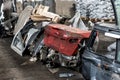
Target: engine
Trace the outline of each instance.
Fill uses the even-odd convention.
[[[48,49],[46,49],[46,47],[42,48],[40,51],[41,55],[40,59],[48,65],[48,67],[56,67],[60,66],[67,67],[76,67],[78,62],[79,62],[79,60],[80,56],[79,51],[75,54],[77,55],[72,56],[68,56],[58,52],[59,51],[56,51],[50,48]]]

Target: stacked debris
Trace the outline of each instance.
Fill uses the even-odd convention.
[[[110,0],[104,0],[106,1],[100,0],[95,1],[97,0],[76,0],[76,7],[77,11],[80,11],[82,17],[96,18],[99,19],[114,19],[114,15],[112,5]]]
[[[37,4],[33,10],[31,17],[32,20],[35,21],[45,21],[45,20],[49,21],[58,22],[60,18],[61,17],[57,14],[50,12],[48,12],[49,8],[48,6],[38,5]]]
[[[14,29],[14,36],[11,46],[11,48],[19,54],[22,55],[24,55],[24,53],[27,49],[29,54],[30,52],[30,55],[35,56],[36,56],[36,55],[39,51],[41,45],[42,47],[41,43],[44,41],[40,41],[44,39],[43,38],[44,29],[46,26],[47,25],[50,23],[57,23],[61,17],[58,15],[54,13],[50,12],[48,12],[49,8],[48,6],[38,5],[36,5],[34,9],[32,6],[29,6],[25,7],[25,8],[20,14]]]

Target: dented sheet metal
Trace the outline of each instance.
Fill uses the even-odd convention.
[[[120,32],[119,30],[103,26],[101,26],[97,25],[93,30],[90,37],[88,41],[89,44],[85,45],[87,46],[82,56],[82,73],[86,79],[93,80],[120,80],[120,59],[119,61],[120,55],[119,57],[120,52],[119,54],[120,48],[119,50],[120,46],[120,38],[109,35],[105,35],[106,32],[109,33],[113,34],[117,36],[119,36]],[[115,39],[116,41],[116,51],[110,52],[109,52],[102,54],[102,52],[99,53],[94,51],[93,48],[93,44],[94,44],[97,32],[102,33],[104,33],[104,35]]]
[[[29,20],[31,13],[33,9],[33,7],[31,6],[27,6],[21,13],[19,17],[16,25],[14,30],[14,34],[15,34],[24,27],[24,26]]]
[[[87,79],[94,80],[120,80],[120,64],[116,62],[114,62],[114,61],[107,58],[108,57],[99,56],[95,54],[92,54],[94,53],[87,51],[89,50],[86,50],[83,55],[83,59],[82,72]]]
[[[12,49],[20,55],[21,55],[22,57],[23,53],[27,47],[30,42],[34,40],[35,35],[33,35],[39,31],[39,30],[34,27],[36,26],[34,26],[32,21],[31,21],[27,22],[27,23],[21,30],[16,33],[13,39],[11,46]],[[31,37],[32,37],[32,38],[31,39]]]
[[[44,26],[45,26],[49,24],[49,22],[42,22],[36,25],[33,24],[36,22],[29,20],[31,21],[28,21],[22,29],[16,33],[13,39],[11,46],[12,49],[19,54],[19,55],[24,56],[24,52],[27,50],[29,50],[31,55],[36,56],[36,55],[39,51],[39,49],[40,49],[42,45],[41,46],[43,38],[44,28],[43,30]],[[25,55],[27,54],[26,52]]]
[[[87,79],[94,80],[120,80],[120,64],[111,60],[106,57],[100,56],[97,55],[92,53],[93,52],[89,52],[88,50],[86,50],[83,55],[83,62],[82,69],[83,67],[82,72],[84,75],[84,77],[85,75]]]

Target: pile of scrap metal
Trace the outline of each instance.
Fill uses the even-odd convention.
[[[80,17],[80,12],[77,12],[73,18],[68,21],[69,25],[64,24],[66,19],[65,19],[57,14],[48,11],[50,7],[41,5],[36,5],[34,9],[32,6],[27,6],[20,14],[16,24],[13,31],[14,37],[11,46],[12,49],[20,55],[23,56],[30,56],[30,57],[29,61],[33,61],[42,60],[40,61],[44,63],[50,68],[54,68],[60,66],[70,68],[78,69],[83,75],[87,80],[107,80],[105,79],[112,80],[120,80],[120,63],[119,65],[120,59],[119,47],[120,43],[120,30],[115,29],[106,27],[104,26],[97,25],[93,28],[92,32],[86,27]],[[96,49],[96,41],[98,41],[98,36],[101,31],[105,35],[113,38],[116,39],[116,46],[114,54],[113,53],[111,58],[111,52],[108,53],[110,54],[97,54]],[[109,49],[109,47],[107,48],[111,51],[113,49]],[[62,24],[59,23],[64,23]],[[93,24],[92,27],[94,26]]]
[[[56,17],[60,18],[61,17],[56,14],[48,12],[49,7],[47,6],[38,5],[34,8],[31,6],[27,6],[20,14],[16,25],[15,26],[14,31],[14,35],[15,35],[12,42],[11,46],[13,50],[15,50],[18,54],[23,55],[24,51],[29,48],[28,47],[31,43],[31,45],[34,44],[34,40],[35,41],[37,37],[41,37],[42,33],[43,35],[43,31],[44,29],[43,28],[50,23],[54,21]],[[52,18],[51,16],[52,14]]]
[[[48,6],[38,5],[36,5],[32,12],[31,19],[34,21],[45,21],[45,20],[54,22],[58,22],[60,20],[60,16],[54,13],[50,12],[48,12],[49,8]]]
[[[81,49],[85,46],[86,42],[89,37],[90,33],[91,33],[88,29],[84,24],[80,18],[80,13],[78,12],[69,22],[71,25],[60,24],[61,20],[63,20],[63,18],[56,14],[51,12],[48,12],[49,8],[48,6],[38,5],[36,5],[34,9],[32,6],[27,6],[21,13],[19,17],[16,25],[14,31],[15,36],[14,37],[11,46],[12,49],[20,55],[23,56],[27,55],[31,57],[30,60],[31,61],[35,61],[39,59],[50,67],[54,67],[60,65],[60,66],[69,67],[79,67],[80,62],[81,63],[80,59],[81,55]]]

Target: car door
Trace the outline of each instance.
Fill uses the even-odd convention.
[[[103,29],[103,27],[98,27],[98,30],[96,29],[93,30],[90,37],[87,46],[86,44],[86,48],[82,56],[82,70],[81,70],[84,77],[88,80],[120,80],[120,62],[119,64],[120,60],[120,41],[119,41],[120,39],[116,39],[114,34],[113,38],[112,36],[113,39],[110,38],[112,37],[105,38],[108,37],[104,35],[104,38],[103,35],[104,33],[105,35],[106,30],[108,33],[109,29],[107,29],[107,27]],[[97,32],[100,32],[99,29],[103,32],[103,34],[98,33],[100,34],[100,36],[102,35],[102,37],[101,37],[100,37],[101,41],[99,46],[101,46],[97,48],[99,48],[99,50],[98,50],[95,52],[93,48],[96,36],[97,36]],[[107,45],[107,42],[108,44],[112,39],[114,41],[112,42],[116,41],[116,50],[112,51],[108,52],[110,51],[107,51],[107,46],[105,49],[105,45]],[[101,50],[100,49],[100,47],[103,47]],[[110,40],[108,42],[106,40]],[[119,36],[118,34],[117,38]],[[111,34],[110,37],[112,34],[111,32]],[[104,40],[106,41],[103,41]],[[101,51],[102,50],[104,51]]]

